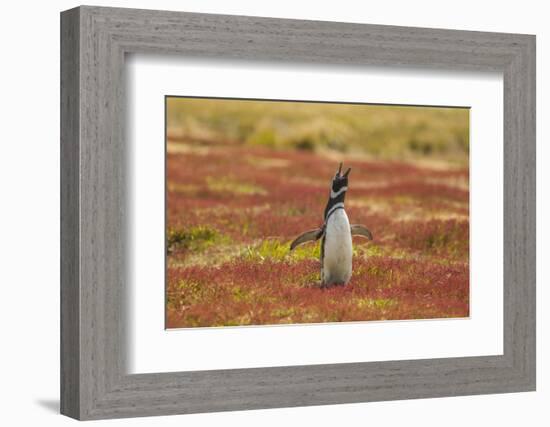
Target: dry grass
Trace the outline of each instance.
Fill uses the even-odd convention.
[[[468,163],[469,141],[469,109],[443,108],[317,103],[277,102],[263,102],[239,100],[195,99],[167,98],[168,135],[170,139],[206,145],[213,144],[236,145],[241,144],[281,149],[297,149],[307,151],[358,154],[387,159],[442,159],[463,165]]]

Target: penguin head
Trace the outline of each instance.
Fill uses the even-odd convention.
[[[348,168],[345,173],[341,174],[342,168],[342,163],[340,163],[339,167],[332,181],[331,189],[333,194],[335,193],[339,193],[345,186],[347,191],[348,181],[348,176],[352,168]]]

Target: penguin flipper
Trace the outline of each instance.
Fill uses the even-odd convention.
[[[319,239],[323,234],[323,228],[316,228],[318,229],[311,230],[304,233],[299,236],[291,243],[290,247],[290,251],[294,250],[295,248],[301,244],[311,241],[315,241]]]
[[[371,232],[364,226],[360,224],[352,224],[351,227],[351,232],[352,236],[356,235],[365,237],[370,240],[374,240]]]

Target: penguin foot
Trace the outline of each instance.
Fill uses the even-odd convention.
[[[308,283],[304,286],[307,288],[323,288],[322,282],[319,280],[317,281]]]
[[[344,282],[340,282],[342,283],[337,283],[323,284],[321,283],[320,287],[323,289],[328,289],[328,288],[344,286],[347,284]]]

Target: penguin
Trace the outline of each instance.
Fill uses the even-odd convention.
[[[332,180],[328,201],[324,211],[324,221],[322,227],[308,231],[298,236],[290,245],[290,252],[298,246],[307,242],[321,240],[321,287],[329,287],[335,285],[346,285],[350,280],[352,273],[352,235],[365,237],[370,240],[374,239],[371,233],[365,226],[358,224],[351,225],[344,208],[345,195],[348,189],[348,176],[352,168],[348,168],[342,175],[342,162]]]

